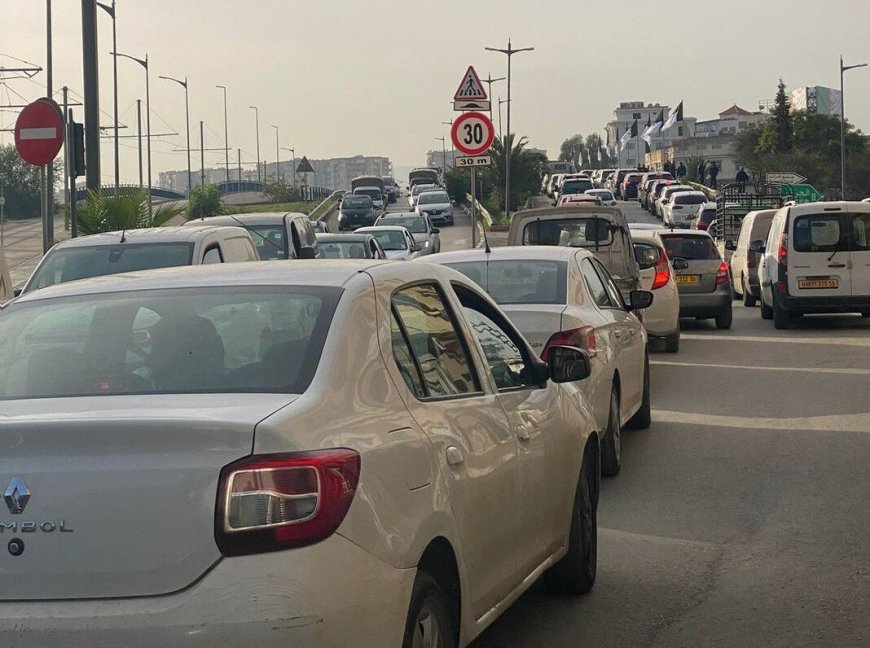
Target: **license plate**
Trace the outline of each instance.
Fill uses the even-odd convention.
[[[829,278],[820,278],[798,279],[798,289],[837,289],[839,286],[838,278],[834,277]]]
[[[679,285],[696,285],[700,283],[700,275],[675,275],[675,283]]]

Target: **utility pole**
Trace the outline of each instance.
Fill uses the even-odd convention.
[[[295,151],[295,147],[281,147],[281,149],[292,153],[291,168],[291,175],[293,184],[293,188],[296,189],[297,185],[296,174]]]
[[[181,85],[184,89],[185,95],[186,121],[187,160],[187,170],[188,182],[187,186],[189,194],[192,187],[191,149],[190,140],[189,109],[188,80],[186,76],[183,81],[178,79],[166,76],[159,76],[160,79],[169,80]]]
[[[137,109],[137,128],[138,150],[138,161],[139,183],[139,189],[143,189],[143,179],[142,136],[141,111],[141,99],[136,99]]]
[[[846,66],[843,62],[843,57],[841,53],[840,60],[840,85],[841,99],[840,122],[840,138],[841,160],[841,200],[847,200],[846,191],[846,158],[845,135],[845,121],[844,98],[844,73],[849,70],[857,68],[866,67],[867,63]]]
[[[443,136],[434,138],[437,140],[440,140],[442,144],[442,173],[446,172],[446,138]]]
[[[254,106],[248,106],[255,111],[256,137],[257,163],[257,172],[258,182],[262,182],[261,172],[260,171],[260,153],[259,130],[259,126],[258,107]]]
[[[114,121],[113,127],[114,135],[114,173],[115,193],[118,194],[119,178],[119,126],[118,103],[118,84],[117,57],[113,57],[113,87]],[[116,5],[115,0],[112,0],[111,6],[97,1],[97,5],[109,14],[112,20],[112,29],[113,51],[117,51],[116,10]]]
[[[228,130],[227,94],[227,88],[222,85],[217,85],[216,87],[223,90],[224,110],[225,141],[225,150],[226,178],[228,185],[230,181],[229,151]]]
[[[493,117],[492,106],[492,84],[505,79],[505,77],[501,77],[493,79],[491,76],[491,73],[488,73],[487,78],[481,80],[488,85],[488,96],[490,100],[490,107],[489,114],[490,120],[491,122]]]
[[[513,55],[522,52],[533,51],[534,47],[526,48],[512,48],[510,38],[506,49],[485,47],[485,50],[497,52],[507,55],[507,100],[508,104],[507,109],[507,133],[504,141],[505,169],[505,213],[509,222],[510,219],[510,176],[512,147],[510,142],[511,137],[511,64]]]
[[[97,37],[96,0],[82,0],[82,32],[83,78],[85,134],[86,160],[86,185],[89,190],[99,191],[101,182],[100,163],[99,93],[99,69],[97,51],[98,41]]]
[[[241,149],[239,148],[237,149],[238,161],[238,176],[239,182],[238,191],[241,192],[242,190],[242,176],[241,153]]]
[[[279,133],[279,128],[275,124],[270,126],[275,129],[276,141],[276,168],[275,177],[276,181],[284,179],[279,173],[280,169],[280,156]]]
[[[205,182],[205,169],[204,154],[205,150],[204,143],[204,122],[200,120],[200,143],[201,165],[201,188],[204,188]]]
[[[151,146],[150,112],[150,77],[148,56],[147,52],[144,59],[113,51],[111,54],[116,58],[120,56],[131,60],[137,63],[144,68],[145,72],[146,88],[146,136],[147,158],[148,201],[149,223],[150,225],[153,219],[152,190],[152,169]]]
[[[49,162],[45,168],[46,183],[44,189],[45,219],[43,223],[43,251],[47,252],[54,243],[54,175],[53,162]],[[53,65],[52,42],[52,5],[51,0],[46,0],[46,91],[46,96],[51,99],[53,94]]]

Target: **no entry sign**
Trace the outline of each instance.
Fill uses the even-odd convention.
[[[454,121],[451,131],[452,142],[457,150],[468,156],[475,156],[480,155],[488,151],[494,141],[494,129],[491,121],[485,114],[477,112],[467,112],[462,114]]]
[[[19,115],[15,127],[14,136],[16,148],[21,158],[30,164],[40,166],[51,163],[60,151],[64,138],[64,126],[62,114],[58,105],[52,100],[48,98],[41,98],[26,106]]]

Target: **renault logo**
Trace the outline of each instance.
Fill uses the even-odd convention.
[[[10,513],[15,514],[21,514],[25,508],[30,498],[30,493],[23,479],[19,477],[13,477],[10,481],[4,493],[4,499]]]

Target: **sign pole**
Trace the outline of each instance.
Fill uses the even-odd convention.
[[[471,205],[471,245],[472,249],[476,248],[476,227],[477,223],[476,212],[476,203],[477,199],[476,194],[476,171],[474,167],[472,167],[470,176],[471,180],[471,198],[472,196]]]

